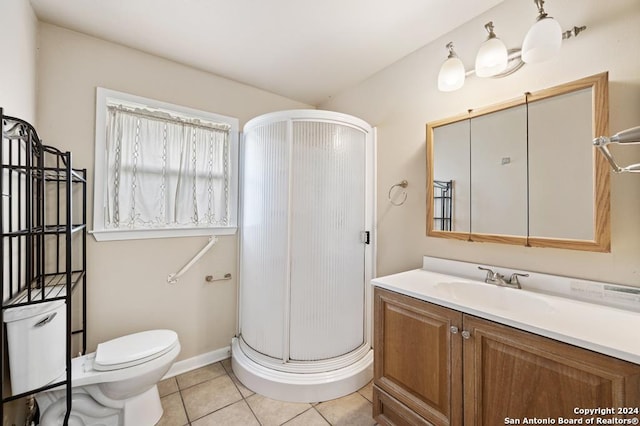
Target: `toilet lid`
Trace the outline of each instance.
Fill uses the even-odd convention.
[[[158,357],[171,350],[178,342],[178,334],[171,330],[151,330],[143,332],[137,333],[124,336],[102,343],[98,345],[94,362],[94,369],[104,371],[128,367],[139,364]]]

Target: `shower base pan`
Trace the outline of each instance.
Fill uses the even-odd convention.
[[[255,392],[272,399],[294,402],[321,402],[341,397],[356,391],[367,384],[373,378],[373,349],[360,350],[351,363],[335,369],[330,369],[331,362],[326,364],[328,371],[317,371],[322,368],[322,363],[306,365],[311,368],[311,372],[305,372],[305,364],[300,364],[289,371],[282,371],[267,367],[259,363],[247,355],[243,349],[245,345],[237,338],[232,339],[232,368],[234,373],[243,385]]]

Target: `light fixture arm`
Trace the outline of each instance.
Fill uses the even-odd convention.
[[[490,21],[483,27],[487,30],[488,34],[489,32],[488,39],[491,39],[496,38],[496,35],[494,31],[494,25],[492,21]]]
[[[607,145],[612,143],[619,144],[640,144],[640,125],[632,128],[621,131],[610,137],[602,136],[598,137],[593,140],[593,145],[599,149],[605,157],[612,167],[613,171],[617,173],[627,172],[636,173],[640,173],[640,163],[634,164],[624,167],[619,166],[615,161],[610,151],[608,150]]]
[[[534,0],[534,2],[536,5],[538,9],[539,14],[537,18],[538,21],[547,17],[548,16],[544,9],[543,4],[544,6],[544,0]]]
[[[457,56],[457,55],[454,50],[454,46],[453,42],[448,42],[450,43],[447,43],[446,47],[448,50],[448,58],[456,58]]]
[[[586,30],[587,26],[583,26],[577,27],[579,26],[575,26],[570,30],[564,31],[563,34],[563,39],[567,39],[572,37],[577,37],[582,31]]]

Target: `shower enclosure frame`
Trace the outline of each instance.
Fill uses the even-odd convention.
[[[356,129],[364,134],[364,219],[363,240],[368,239],[368,244],[362,241],[364,246],[363,313],[363,343],[353,350],[341,355],[321,360],[306,361],[290,360],[287,348],[290,344],[288,330],[290,326],[290,299],[286,299],[284,317],[282,358],[278,359],[261,353],[251,347],[240,337],[243,329],[243,276],[239,273],[237,333],[232,343],[232,366],[237,377],[249,388],[263,395],[277,399],[299,402],[311,402],[332,399],[351,393],[368,383],[372,377],[373,350],[372,295],[370,282],[375,276],[376,242],[376,130],[363,120],[346,114],[319,110],[290,110],[266,114],[250,120],[243,129],[279,122],[286,122],[286,132],[289,148],[293,146],[293,126],[296,121],[306,121],[336,124]],[[239,219],[243,218],[244,200],[245,135],[243,134],[240,150],[240,176]],[[239,222],[238,255],[242,260],[243,223]],[[291,289],[290,265],[288,266],[285,293],[289,298]],[[290,263],[291,235],[288,234],[287,258]],[[289,228],[291,233],[291,205],[287,209]],[[290,188],[293,170],[289,169],[288,179]],[[291,188],[287,202],[291,203]],[[290,149],[289,157],[293,155]]]

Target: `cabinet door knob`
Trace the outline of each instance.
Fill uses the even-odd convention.
[[[465,330],[464,329],[461,334],[464,339],[469,339],[471,335],[469,331]]]
[[[459,330],[457,326],[451,326],[450,328],[450,332],[453,334],[457,334]]]

